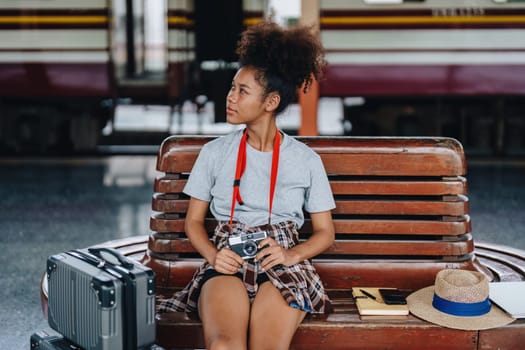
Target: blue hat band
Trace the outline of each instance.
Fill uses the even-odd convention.
[[[434,293],[433,301],[432,303],[433,307],[440,311],[451,315],[458,316],[480,316],[485,314],[490,311],[491,305],[490,301],[488,297],[484,301],[473,303],[468,303],[456,302],[447,300],[440,297]]]

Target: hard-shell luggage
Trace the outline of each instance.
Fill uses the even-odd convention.
[[[74,250],[49,257],[47,261],[48,295],[48,320],[50,327],[59,332],[65,337],[86,350],[99,350],[140,349],[155,343],[155,276],[151,269],[125,257],[115,250],[108,248],[90,248],[86,250]]]
[[[42,330],[31,335],[30,340],[30,349],[33,350],[82,350],[82,349],[66,339],[59,335],[52,335]]]

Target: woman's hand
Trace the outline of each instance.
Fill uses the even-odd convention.
[[[254,259],[260,263],[261,268],[267,270],[277,265],[281,264],[285,266],[290,266],[311,258],[323,252],[332,245],[335,237],[334,227],[331,215],[331,211],[323,211],[325,212],[310,213],[312,228],[312,234],[309,239],[289,249],[282,248],[273,238],[268,237],[259,243],[259,251]]]
[[[220,273],[227,274],[234,274],[238,272],[240,268],[244,263],[244,261],[237,253],[226,247],[218,251],[217,252],[212,262],[211,263],[215,270]]]
[[[264,270],[268,270],[276,266],[281,264],[287,266],[295,264],[298,262],[295,255],[291,250],[288,250],[279,245],[273,238],[268,237],[258,243],[259,251],[255,257],[255,261],[259,262],[259,266]]]
[[[210,240],[205,225],[205,218],[209,207],[209,203],[192,197],[190,201],[186,216],[185,225],[185,231],[192,244],[195,248],[214,268],[218,272],[226,274],[232,274],[237,273],[244,262],[242,258],[230,249],[226,247],[218,251],[214,244]]]

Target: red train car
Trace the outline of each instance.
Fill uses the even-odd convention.
[[[97,110],[101,99],[111,97],[113,87],[109,32],[111,25],[111,17],[107,1],[96,0],[94,1],[0,1],[0,136],[3,145],[16,149],[31,141],[33,147],[44,149],[60,140],[62,133],[71,133],[81,146],[92,141],[87,139],[92,133],[91,129],[99,129],[98,119],[94,119],[89,115],[102,113]]]
[[[82,151],[94,149],[99,141],[101,130],[113,117],[115,106],[122,100],[145,104],[180,105],[181,101],[204,95],[215,102],[216,120],[221,121],[224,112],[221,104],[236,66],[234,52],[237,34],[248,25],[262,19],[268,6],[266,0],[169,0],[159,1],[135,0],[0,0],[0,149],[17,151],[54,149]],[[525,154],[525,111],[525,0],[319,0],[320,35],[327,52],[328,67],[320,88],[321,97],[336,97],[344,99],[346,133],[352,135],[443,135],[459,138],[470,153],[497,154]],[[151,41],[147,30],[153,22],[161,27],[162,41]]]
[[[98,143],[102,128],[113,118],[115,106],[121,101],[145,104],[161,104],[176,105],[198,93],[211,94],[201,83],[208,76],[201,66],[205,60],[230,64],[228,55],[232,56],[237,34],[247,25],[263,18],[265,1],[259,0],[223,0],[211,2],[203,0],[167,0],[159,1],[135,0],[0,0],[0,149],[11,151],[45,151],[54,150],[92,151]],[[157,37],[152,39],[148,29],[157,26]],[[211,81],[216,80],[212,73]]]
[[[346,100],[345,116],[348,134],[405,135],[442,135],[458,137],[471,152],[498,153],[510,153],[525,149],[522,133],[525,129],[525,1],[483,0],[320,0],[320,18],[321,38],[327,50],[328,66],[325,79],[320,86],[321,97],[355,97]]]

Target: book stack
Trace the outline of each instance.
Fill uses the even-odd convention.
[[[352,293],[361,319],[407,319],[409,312],[408,306],[405,304],[386,304],[379,290],[384,290],[386,289],[394,291],[397,289],[393,288],[383,288],[361,287],[352,287]]]

